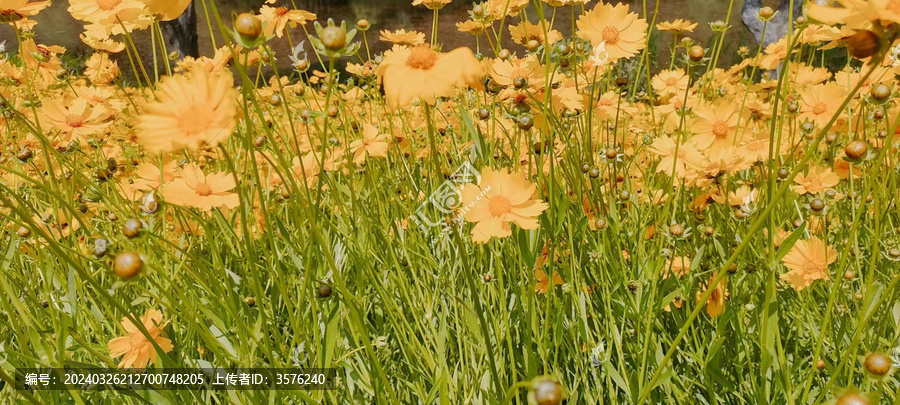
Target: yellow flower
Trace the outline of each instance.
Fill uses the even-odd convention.
[[[438,97],[448,97],[454,94],[457,89],[463,87],[477,87],[481,85],[481,79],[484,75],[484,68],[469,48],[458,48],[446,54],[437,52],[425,44],[411,48],[395,46],[384,57],[376,71],[379,81],[383,85],[388,109],[393,110],[409,105],[416,99],[428,104],[434,104]]]
[[[815,236],[812,236],[809,240],[798,240],[796,243],[782,260],[783,263],[790,271],[781,275],[780,278],[799,291],[809,286],[816,280],[827,278],[828,266],[836,260],[837,251]]]
[[[527,21],[522,21],[521,23],[509,27],[509,32],[514,42],[520,45],[526,45],[531,40],[535,40],[542,44],[545,42],[545,37],[543,29],[540,24],[533,24]],[[562,35],[557,30],[549,29],[546,35],[546,42],[551,45],[562,39]]]
[[[105,84],[109,84],[119,76],[120,72],[117,62],[114,60],[110,59],[109,54],[105,52],[94,52],[86,63],[86,68],[84,72],[85,76],[90,79],[92,83],[96,85]]]
[[[671,259],[667,260],[662,271],[663,278],[667,278],[673,274],[679,279],[690,272],[691,266],[691,261],[689,257],[683,256],[678,256]]]
[[[423,5],[427,8],[433,10],[441,9],[446,5],[451,3],[453,0],[413,0],[412,3],[413,6]]]
[[[535,269],[535,277],[536,281],[534,291],[543,295],[549,291],[551,282],[550,278],[543,269]],[[561,286],[564,282],[560,275],[555,271],[553,271],[553,275],[552,282],[553,286]]]
[[[144,368],[156,360],[157,354],[153,345],[141,331],[127,318],[123,318],[121,324],[128,335],[112,339],[108,344],[111,357],[124,356],[118,366],[120,368]],[[144,328],[148,331],[150,336],[165,353],[170,352],[174,347],[169,339],[161,336],[162,329],[167,325],[162,321],[163,317],[161,312],[151,308],[140,318]]]
[[[178,18],[189,6],[192,0],[140,0],[147,5],[149,12],[152,14],[161,16],[161,21],[169,21]]]
[[[493,237],[506,237],[511,235],[510,221],[524,229],[537,229],[539,225],[537,218],[549,206],[541,200],[534,198],[536,188],[526,177],[524,173],[510,173],[505,169],[498,171],[488,168],[481,173],[481,178],[478,184],[466,184],[462,190],[462,199],[460,209],[465,220],[476,224],[471,233],[472,238],[474,243],[485,243]]]
[[[146,105],[136,127],[137,139],[148,152],[170,152],[185,148],[195,150],[204,144],[211,146],[215,146],[230,137],[236,126],[236,100],[238,93],[232,86],[232,76],[222,74],[212,74],[203,69],[198,69],[183,75],[178,75],[164,79],[155,93],[157,100]]]
[[[681,141],[677,146],[675,140],[667,136],[661,136],[652,143],[650,148],[651,152],[662,157],[656,168],[656,172],[663,172],[672,175],[673,168],[675,177],[683,176],[688,169],[696,169],[704,164],[703,156],[695,146],[688,142]],[[676,160],[675,154],[676,146],[678,150],[678,155]]]
[[[834,82],[830,82],[823,85],[810,86],[800,93],[801,101],[801,111],[799,117],[802,120],[809,120],[819,127],[824,127],[838,111],[848,92],[840,85]]]
[[[425,34],[417,31],[407,31],[403,29],[398,29],[400,30],[392,31],[384,30],[380,31],[380,39],[383,41],[389,42],[400,45],[420,45],[425,43]]]
[[[707,314],[712,317],[718,316],[724,313],[726,301],[729,295],[729,292],[727,286],[727,278],[723,278],[714,288],[714,290],[707,300],[706,307]],[[704,293],[710,288],[707,282],[706,284],[702,285],[701,290],[697,292],[698,305],[702,304],[699,300]],[[713,274],[710,279],[710,283],[716,278],[716,274]]]
[[[458,31],[468,33],[475,35],[479,34],[485,31],[489,25],[483,22],[475,21],[471,20],[467,20],[463,22],[457,22],[456,25]]]
[[[174,204],[197,208],[202,212],[210,211],[215,208],[224,207],[232,209],[240,205],[240,200],[238,195],[229,191],[236,187],[234,176],[230,173],[222,172],[207,175],[197,166],[189,163],[184,166],[182,172],[182,177],[164,185],[162,189],[162,193],[166,201]]]
[[[587,40],[595,47],[603,43],[609,58],[609,62],[613,62],[619,59],[633,56],[646,47],[646,34],[648,27],[646,20],[639,18],[637,14],[629,12],[629,6],[625,4],[619,4],[615,5],[600,3],[595,8],[579,17],[576,23],[579,30],[577,34],[580,38]]]
[[[69,106],[63,105],[62,100],[46,101],[41,110],[47,121],[55,128],[59,130],[66,135],[65,140],[69,140],[73,138],[85,141],[89,136],[105,130],[110,124],[110,122],[104,122],[106,118],[105,109],[101,106],[89,106],[85,99],[79,98],[74,100]]]
[[[126,20],[130,21],[136,19],[144,10],[145,4],[137,0],[70,0],[68,11],[74,18],[92,23],[107,24],[109,25],[118,24],[120,20]]]
[[[686,75],[685,71],[679,68],[679,69],[663,71],[658,74],[650,81],[653,88],[659,95],[674,94],[682,94],[688,88],[690,81],[690,77]]]
[[[288,27],[294,28],[298,25],[302,25],[309,21],[314,21],[317,17],[315,14],[304,10],[291,10],[285,7],[271,7],[267,5],[263,5],[260,9],[260,16],[265,23],[264,30],[264,35],[268,36],[274,34],[279,38],[283,37],[285,28]]]
[[[656,26],[657,30],[663,31],[670,32],[674,34],[679,34],[687,32],[693,32],[698,25],[697,23],[693,23],[689,21],[681,19],[675,19],[677,20],[658,23]]]
[[[0,0],[0,22],[10,22],[18,20],[24,17],[33,16],[37,14],[44,9],[50,6],[50,0],[42,1],[30,2],[30,0]]]
[[[815,2],[809,2],[807,14],[812,19],[829,25],[844,24],[855,26],[859,26],[869,21],[877,21],[886,26],[895,23],[900,23],[900,0],[836,0],[841,7],[834,7],[827,5],[820,5]]]
[[[731,103],[721,103],[718,105],[703,105],[695,109],[697,117],[693,122],[690,129],[694,134],[692,141],[700,148],[725,148],[734,146],[736,132],[740,119],[736,106]]]
[[[832,188],[838,184],[840,180],[836,174],[826,167],[816,165],[809,168],[808,174],[799,173],[794,180],[795,184],[792,189],[799,194],[820,194]]]
[[[381,134],[376,126],[369,124],[365,124],[365,133],[363,139],[351,142],[350,147],[350,152],[354,154],[354,162],[357,164],[364,162],[368,156],[386,158],[389,145],[390,137],[386,134]]]
[[[488,0],[484,4],[485,15],[490,19],[499,20],[505,17],[514,17],[527,7],[530,2],[529,0]]]

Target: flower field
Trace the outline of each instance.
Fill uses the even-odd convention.
[[[36,42],[37,18],[51,0],[0,0],[0,21],[17,39],[0,56],[0,403],[195,403],[686,404],[900,404],[900,209],[900,0],[813,1],[800,7],[759,7],[749,14],[766,39],[727,53],[727,33],[745,29],[740,21],[662,20],[657,0],[623,4],[598,0],[489,0],[472,4],[464,21],[441,19],[447,0],[414,0],[407,6],[432,12],[431,32],[383,29],[369,20],[336,21],[287,1],[271,0],[240,13],[224,13],[214,0],[69,0],[68,12],[85,26],[80,38],[93,52],[76,62],[60,45]],[[23,369],[100,368],[125,372],[214,369],[328,370],[329,389],[278,386],[267,389],[170,389],[157,385],[42,389]],[[187,10],[202,14],[213,45],[195,57],[167,47],[163,28]],[[449,29],[470,35],[470,47],[444,48],[441,35]],[[150,37],[152,54],[141,55],[133,37]],[[693,35],[700,23],[714,32],[708,39]],[[273,44],[288,45],[290,53],[275,53]]]

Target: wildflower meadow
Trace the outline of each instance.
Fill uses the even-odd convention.
[[[729,11],[716,21],[693,21],[689,9],[672,19],[659,13],[661,0],[451,0],[465,11],[448,18],[449,0],[405,0],[402,6],[425,13],[428,27],[384,28],[385,20],[345,20],[292,0],[261,0],[239,10],[223,9],[224,0],[52,0],[84,28],[72,33],[91,51],[78,57],[40,32],[50,0],[0,0],[0,82],[0,404],[187,404],[761,404],[900,404],[900,144],[900,0],[719,0]],[[173,32],[196,43],[198,32],[212,44],[195,51],[172,42]],[[448,31],[465,39],[467,46],[445,46]]]

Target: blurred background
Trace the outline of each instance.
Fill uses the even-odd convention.
[[[360,18],[367,18],[374,26],[368,33],[369,44],[374,54],[390,46],[378,40],[378,30],[412,29],[426,33],[426,39],[431,35],[432,12],[424,7],[413,7],[410,0],[278,0],[275,5],[306,10],[315,13],[323,24],[329,17],[338,22],[345,20],[352,26]],[[78,34],[82,31],[82,24],[67,13],[68,0],[53,0],[52,5],[37,16],[36,42],[50,45],[61,45],[67,49],[64,61],[70,69],[77,69],[79,61],[83,61],[93,51],[80,41]],[[657,22],[681,18],[700,23],[694,33],[686,35],[706,46],[711,43],[712,35],[708,23],[719,20],[725,21],[729,14],[730,0],[660,0]],[[455,0],[440,11],[438,39],[445,51],[460,46],[476,47],[474,36],[457,31],[455,23],[466,20],[474,2],[470,0]],[[728,65],[735,60],[738,47],[744,45],[755,47],[755,40],[739,19],[743,0],[735,0],[730,15],[731,28],[722,55],[722,65]],[[215,0],[223,21],[230,25],[233,14],[248,11],[257,11],[265,0]],[[199,44],[202,55],[210,55],[214,52],[207,23],[208,16],[201,1],[195,0],[198,19]],[[655,33],[651,50],[658,60],[668,61],[671,53],[671,35]],[[290,48],[286,39],[276,39],[270,44],[277,53],[279,67],[288,68]],[[562,6],[557,12],[554,28],[565,34],[571,32],[571,9]],[[145,30],[133,35],[143,59],[147,61],[152,60],[149,33]],[[15,34],[10,26],[4,24],[0,29],[0,41],[6,41],[6,49],[14,52],[16,48]],[[645,4],[651,14],[657,2],[653,0],[611,1],[629,4],[632,10],[642,15]],[[125,51],[116,56],[123,74],[127,77],[131,70]],[[296,43],[306,38],[301,28],[291,29],[291,35]],[[523,47],[510,43],[503,44],[513,51],[524,53]],[[537,16],[533,4],[527,14],[533,23]],[[521,16],[507,20],[509,24],[517,24]],[[585,7],[592,8],[600,1],[593,1]],[[312,23],[307,23],[307,29],[313,32]],[[214,28],[215,36],[220,37],[218,30]],[[775,1],[765,1],[764,3],[774,5]],[[217,38],[217,44],[221,47],[222,40]],[[544,5],[550,14],[549,6]]]

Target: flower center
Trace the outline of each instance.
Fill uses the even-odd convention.
[[[608,44],[613,45],[617,43],[619,36],[619,31],[616,27],[608,26],[602,30],[602,39]]]
[[[102,10],[107,11],[112,10],[121,3],[122,0],[96,0],[96,3],[99,9]]]
[[[178,126],[185,136],[193,136],[207,129],[208,125],[209,117],[215,116],[214,112],[210,106],[200,105],[195,105],[182,112],[178,118]]]
[[[200,183],[196,185],[195,190],[196,194],[200,196],[208,196],[212,194],[212,190],[210,186],[206,183],[204,182],[205,183]]]
[[[713,126],[712,131],[714,135],[718,138],[724,137],[728,134],[729,128],[728,124],[723,121],[717,121]]]
[[[825,103],[819,102],[813,108],[813,113],[816,115],[820,115],[826,112],[827,110],[827,106]]]
[[[677,85],[677,79],[673,77],[667,78],[665,82],[667,86],[673,87]]]
[[[491,198],[489,204],[489,210],[492,216],[498,217],[511,212],[512,208],[510,201],[506,197],[502,196],[496,196]]]
[[[286,7],[279,7],[275,9],[275,14],[280,17],[283,16],[287,15],[289,11]]]
[[[438,57],[438,54],[428,46],[424,45],[425,46],[418,46],[412,49],[407,59],[406,64],[413,69],[428,70],[433,67]]]
[[[129,336],[129,347],[133,349],[141,348],[148,342],[145,337],[142,333],[134,333]]]
[[[78,115],[70,114],[69,113],[66,117],[66,125],[73,128],[78,128],[83,126],[84,124],[83,117]]]

